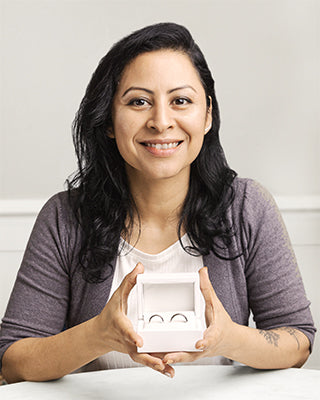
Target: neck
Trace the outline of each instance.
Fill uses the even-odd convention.
[[[154,224],[158,226],[164,226],[169,223],[177,226],[177,222],[179,221],[182,209],[189,187],[189,175],[188,173],[184,179],[176,179],[170,178],[157,180],[153,179],[147,180],[140,177],[129,177],[130,187],[131,193],[135,203],[142,224]]]
[[[157,254],[167,248],[178,240],[178,234],[177,230],[183,205],[189,188],[189,169],[177,177],[162,179],[157,179],[147,178],[131,170],[127,170],[127,174],[131,192],[138,213],[134,216],[133,225],[130,229],[130,236],[125,238],[131,245],[144,252],[150,254]]]

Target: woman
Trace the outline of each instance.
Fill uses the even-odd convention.
[[[79,162],[78,174],[69,182],[69,193],[60,193],[49,200],[41,212],[34,227],[1,328],[2,373],[8,381],[56,379],[75,370],[123,367],[142,364],[173,377],[174,369],[172,365],[178,362],[194,362],[229,363],[234,360],[256,368],[283,368],[303,365],[309,355],[315,331],[296,262],[281,218],[270,195],[254,181],[239,178],[227,165],[219,140],[219,113],[211,74],[200,50],[185,27],[170,23],[146,27],[119,41],[101,61],[90,82],[74,124],[74,140]],[[142,339],[135,331],[131,321],[135,311],[134,295],[136,276],[144,272],[168,272],[199,271],[207,324],[203,338],[196,343],[199,352],[187,353],[151,354],[137,353],[137,347],[142,347]],[[257,324],[257,329],[247,327],[250,308]]]

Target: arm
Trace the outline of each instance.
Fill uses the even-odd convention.
[[[206,268],[200,269],[200,282],[201,288],[206,304],[206,319],[208,328],[205,331],[203,339],[197,342],[196,347],[203,350],[201,353],[171,353],[166,355],[163,359],[164,363],[190,362],[203,357],[209,357],[220,355],[255,368],[268,369],[296,367],[301,367],[308,357],[310,344],[308,339],[303,333],[296,329],[286,327],[270,330],[260,330],[240,325],[233,322],[218,299],[210,282]]]
[[[2,364],[2,372],[7,382],[11,383],[28,380],[31,381],[43,381],[57,379],[63,376],[98,357],[101,353],[98,342],[95,328],[96,322],[96,318],[93,319],[55,335],[41,338],[35,338],[31,337],[22,339],[15,342],[8,348],[4,354]]]
[[[127,294],[135,283],[135,276],[142,271],[143,267],[139,266],[125,278],[122,284],[104,308],[90,312],[88,317],[81,315],[82,307],[77,307],[78,301],[89,302],[85,298],[75,299],[74,296],[80,296],[85,293],[86,285],[79,291],[74,290],[72,286],[80,284],[75,277],[74,270],[78,269],[77,256],[77,246],[80,241],[76,223],[72,218],[72,213],[65,196],[59,194],[50,199],[40,212],[29,240],[0,331],[0,369],[8,382],[27,380],[44,380],[55,379],[75,370],[108,351],[115,350],[130,354],[134,360],[164,372],[171,368],[166,368],[158,357],[139,357],[136,353],[136,344],[139,340],[125,314]],[[70,309],[75,303],[79,314],[79,323],[74,323],[70,316]],[[95,295],[94,291],[90,290],[90,295]],[[104,297],[100,300],[105,303]]]
[[[204,349],[212,347],[211,351],[221,351],[218,346],[215,350],[211,343],[220,343],[223,354],[226,357],[255,368],[271,369],[274,368],[286,368],[296,366],[301,366],[306,360],[309,354],[309,341],[305,335],[296,329],[286,327],[269,330],[256,329],[234,323],[230,319],[216,295],[212,287],[205,269],[201,272],[201,287],[206,303],[206,318],[209,323],[209,327],[204,336],[204,341],[197,344],[201,347],[203,345]],[[216,337],[215,326],[224,326],[224,336],[222,340]]]
[[[204,351],[202,356],[211,355],[221,355],[257,368],[282,368],[302,365],[306,360],[308,356],[315,330],[309,308],[310,303],[306,297],[301,277],[289,239],[280,214],[270,194],[262,186],[249,180],[244,191],[239,190],[232,214],[236,223],[239,252],[244,252],[240,259],[243,271],[241,293],[247,296],[248,304],[253,313],[257,329],[235,324],[228,315],[214,292],[206,290],[207,307],[215,317],[206,316],[209,323],[204,339]],[[212,348],[209,344],[208,340],[213,337],[216,344]],[[202,287],[208,289],[208,285],[204,283],[202,274]],[[215,277],[212,273],[211,282],[215,283]],[[237,297],[235,301],[242,302],[241,297]],[[211,347],[212,352],[207,350],[207,346]],[[217,313],[224,317],[218,318]]]
[[[43,338],[27,338],[19,340],[10,346],[4,354],[2,372],[6,380],[10,383],[24,380],[35,381],[41,381],[57,379],[75,370],[109,351],[117,351],[129,354],[133,360],[165,374],[173,375],[173,369],[168,365],[164,365],[160,358],[146,354],[137,354],[136,347],[142,345],[142,338],[136,334],[130,321],[126,316],[127,298],[136,281],[136,275],[143,272],[143,264],[138,264],[134,270],[124,278],[123,282],[99,315],[83,323],[55,335]]]

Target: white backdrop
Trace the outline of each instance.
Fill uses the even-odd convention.
[[[39,204],[56,192],[62,190],[65,179],[76,167],[71,137],[71,124],[88,82],[99,61],[113,43],[132,31],[151,23],[166,21],[182,23],[188,27],[205,54],[216,81],[216,89],[222,117],[221,137],[229,163],[241,176],[255,178],[267,187],[279,199],[282,212],[289,223],[289,232],[292,236],[316,322],[320,324],[319,294],[320,222],[320,133],[319,128],[320,72],[320,0],[133,0],[0,0],[0,261],[0,311],[2,315]],[[320,368],[320,344],[316,344],[315,351],[308,363],[309,367]]]
[[[320,145],[319,122],[320,84],[319,72],[320,68],[319,34],[320,4],[319,0],[163,0],[159,1],[141,0],[1,0],[0,22],[2,35],[0,45],[0,91],[0,199],[46,197],[62,189],[65,179],[76,167],[70,127],[86,86],[98,62],[116,40],[136,29],[148,24],[163,21],[172,21],[184,24],[189,28],[205,54],[215,78],[222,119],[221,137],[230,165],[242,176],[256,178],[275,194],[286,195],[320,195]]]

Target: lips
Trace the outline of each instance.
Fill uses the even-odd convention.
[[[156,149],[161,150],[173,149],[179,146],[179,144],[183,141],[166,141],[162,142],[158,141],[148,141],[140,143],[147,147]]]
[[[152,147],[160,150],[164,150],[168,149],[175,148],[179,145],[179,142],[172,142],[170,143],[166,143],[162,144],[158,143],[156,144],[150,143],[144,144],[148,147]]]
[[[162,139],[156,138],[158,139],[153,139],[141,142],[140,143],[148,152],[154,156],[159,157],[169,157],[176,153],[180,148],[181,143],[183,143],[183,140],[171,139]]]

